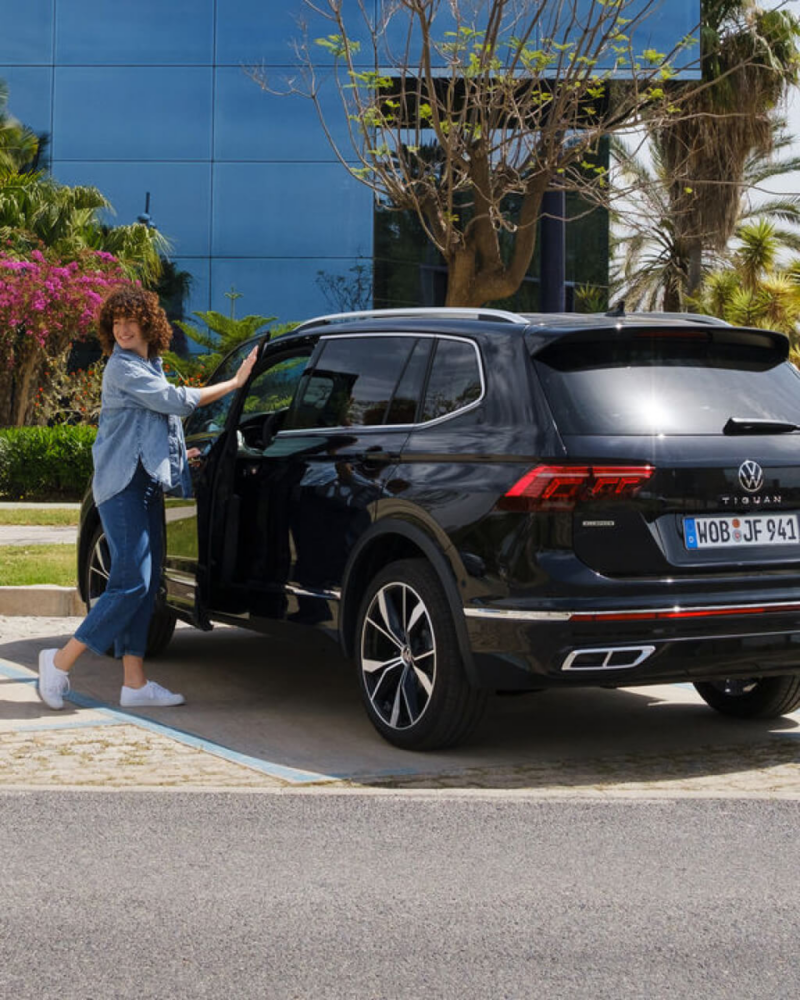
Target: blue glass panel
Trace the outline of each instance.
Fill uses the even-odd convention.
[[[52,67],[42,67],[0,66],[0,79],[7,84],[9,92],[8,111],[16,118],[37,133],[51,130],[51,103]]]
[[[175,254],[188,255],[205,255],[209,254],[210,202],[210,163],[106,162],[57,161],[53,163],[53,175],[62,183],[96,186],[111,203],[116,213],[108,219],[110,223],[131,224],[144,211],[146,192],[150,191],[150,215],[153,223],[172,242]]]
[[[631,33],[633,49],[638,57],[645,50],[652,49],[669,57],[672,65],[685,78],[700,78],[699,55],[699,36],[698,27],[701,15],[699,0],[662,0],[661,4],[655,5],[651,14],[647,17],[646,0],[639,0],[632,7],[632,12],[638,8],[645,11],[643,19]],[[675,47],[690,36],[694,39],[692,44],[675,53]]]
[[[315,12],[300,0],[284,0],[279,4],[271,0],[217,0],[217,35],[216,64],[239,65],[264,64],[276,66],[292,66],[297,63],[292,43],[302,40],[305,21],[310,40],[336,33],[335,25]],[[371,64],[369,38],[357,0],[342,0],[348,23],[353,25],[349,32],[351,38],[364,42],[361,55],[367,65]],[[314,61],[323,64],[330,61],[326,51],[318,46],[312,46],[319,57]],[[365,7],[370,8],[374,0],[365,0]]]
[[[648,63],[640,57],[647,49],[661,54],[660,61],[670,56],[674,68],[683,70],[682,75],[688,77],[699,76],[699,66],[694,65],[698,54],[696,46],[676,54],[672,51],[685,37],[695,33],[700,19],[700,0],[626,0],[619,10],[619,17],[630,22],[626,24],[616,22],[621,38],[617,43],[622,52],[613,52],[611,38],[604,48],[603,57],[598,64],[599,69],[612,69],[617,59],[625,60],[615,74],[621,78],[625,76],[632,58],[646,70]],[[564,41],[576,40],[585,28],[601,25],[599,35],[610,36],[615,27],[615,8],[611,6],[603,8],[593,0],[574,0],[577,11],[577,26],[573,25],[567,13],[563,12],[557,20],[543,21],[541,30],[551,37]]]
[[[311,100],[297,96],[277,96],[264,91],[240,68],[227,67],[217,70],[214,140],[215,160],[308,161],[333,160],[335,156],[322,130],[315,107]],[[321,102],[328,126],[344,155],[350,157],[351,150],[347,136],[347,124],[337,89],[329,84],[322,89]]]
[[[501,39],[529,35],[534,45],[544,37],[552,37],[560,43],[578,38],[588,23],[587,16],[591,16],[591,24],[596,25],[599,18],[613,15],[615,7],[598,5],[595,0],[567,0],[563,3],[533,4],[528,0],[509,0],[500,32]],[[647,48],[668,54],[683,37],[695,31],[700,19],[700,0],[623,0],[619,12],[622,17],[640,21],[619,29],[631,35],[634,52],[639,54]],[[390,71],[392,67],[418,64],[420,52],[420,36],[415,19],[411,18],[407,10],[401,7],[395,9],[388,21],[379,60],[381,66]],[[481,0],[471,5],[462,5],[461,25],[480,31],[486,29],[488,13],[492,6],[491,0]],[[442,3],[434,20],[432,35],[435,42],[451,42],[445,33],[453,31],[456,25],[449,5]],[[694,49],[688,56],[685,52],[675,66],[690,66],[698,55]],[[615,54],[609,51],[597,68],[609,68],[614,65]],[[435,47],[432,60],[435,66],[445,66],[446,58]],[[685,76],[697,75],[695,66]]]
[[[57,5],[56,62],[60,64],[102,65],[115,64],[195,64],[210,65],[213,61],[213,0],[116,0],[82,0]]]
[[[53,0],[0,0],[0,63],[25,64],[53,64]]]
[[[210,307],[210,262],[208,257],[174,257],[173,261],[177,268],[189,272],[192,277],[189,294],[184,302],[184,319],[188,322],[198,322],[196,317],[192,315],[194,311],[207,311]],[[187,338],[189,349],[195,352],[200,352],[206,349],[195,344]]]
[[[210,159],[212,69],[155,67],[151,68],[57,68],[55,83],[53,154],[59,159],[163,160],[178,159]]]
[[[372,254],[372,192],[350,176],[340,164],[215,164],[212,254],[216,256],[346,257]]]
[[[327,299],[318,281],[318,272],[335,273],[347,273],[349,268],[363,261],[357,259],[334,261],[319,259],[292,260],[268,259],[233,260],[216,257],[212,262],[212,308],[230,314],[230,301],[223,294],[233,286],[243,295],[236,303],[236,315],[259,314],[278,317],[279,322],[298,321],[342,310]]]

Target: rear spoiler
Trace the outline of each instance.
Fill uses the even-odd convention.
[[[758,360],[765,365],[775,365],[788,359],[790,346],[789,338],[785,334],[769,330],[708,324],[700,322],[696,324],[661,324],[657,323],[635,324],[620,323],[588,329],[584,327],[549,331],[533,327],[525,332],[525,341],[531,356],[537,356],[552,348],[559,348],[559,353],[565,348],[580,349],[581,345],[596,344],[600,342],[615,343],[648,339],[664,339],[672,342],[689,341],[702,341],[708,344],[736,346],[747,348],[754,352],[764,351],[764,356]]]

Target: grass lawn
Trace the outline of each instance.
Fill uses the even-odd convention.
[[[35,525],[78,526],[80,510],[56,508],[0,508],[0,525],[17,525],[24,526]]]
[[[54,544],[48,545],[13,546],[0,546],[0,585],[17,586],[39,584],[49,584],[65,586],[76,586],[76,554],[74,545]]]

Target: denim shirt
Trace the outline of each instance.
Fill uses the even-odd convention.
[[[129,485],[140,460],[146,471],[168,491],[176,490],[184,497],[192,494],[181,420],[177,419],[193,412],[200,399],[200,389],[173,386],[166,380],[160,358],[148,359],[115,345],[104,372],[98,433],[93,448],[94,471],[93,496],[98,506]]]

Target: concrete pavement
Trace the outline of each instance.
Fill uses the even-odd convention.
[[[77,528],[68,526],[12,525],[0,525],[0,545],[5,546],[9,545],[20,546],[59,544],[75,545],[77,537]]]
[[[4,618],[0,620],[0,786],[13,787],[261,788],[315,787],[489,790],[553,797],[694,797],[698,796],[800,798],[800,714],[769,722],[739,722],[713,714],[689,686],[677,685],[611,691],[590,689],[493,699],[482,725],[469,745],[438,753],[414,754],[392,747],[375,734],[363,711],[351,667],[323,636],[276,635],[270,638],[228,627],[205,633],[181,626],[167,651],[151,665],[151,676],[187,696],[188,705],[149,712],[122,712],[118,706],[120,667],[109,659],[87,654],[74,674],[74,698],[62,713],[52,713],[39,702],[34,689],[39,649],[63,643],[81,619]]]

